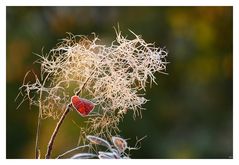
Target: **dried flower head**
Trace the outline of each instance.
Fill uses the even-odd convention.
[[[134,111],[134,116],[139,115],[143,105],[147,101],[144,97],[144,93],[147,83],[155,82],[154,72],[158,72],[165,73],[167,63],[166,59],[167,53],[164,49],[155,47],[153,43],[147,43],[139,36],[130,31],[135,38],[131,40],[122,36],[120,30],[116,31],[116,40],[109,46],[98,44],[98,39],[95,35],[92,40],[85,36],[73,35],[71,34],[60,43],[46,55],[39,55],[40,59],[37,61],[41,66],[41,74],[39,78],[35,75],[35,82],[30,82],[26,80],[30,72],[27,73],[20,90],[20,94],[23,95],[23,100],[28,99],[32,105],[38,105],[42,118],[51,117],[58,118],[71,100],[71,97],[77,93],[83,98],[87,99],[94,103],[96,107],[94,111],[94,115],[89,117],[86,122],[88,123],[87,129],[81,130],[89,134],[93,133],[96,135],[103,133],[111,134],[112,130],[117,131],[117,126],[120,118],[129,110]],[[81,89],[81,94],[77,92]]]

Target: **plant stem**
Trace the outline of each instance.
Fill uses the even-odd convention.
[[[56,135],[58,132],[60,127],[63,122],[64,119],[68,113],[70,109],[71,105],[72,104],[68,104],[65,111],[62,115],[56,126],[54,131],[48,144],[47,151],[45,157],[46,159],[50,159],[51,153],[53,147],[54,141],[56,137]]]
[[[68,151],[67,151],[64,153],[58,156],[56,159],[62,158],[63,156],[69,153],[77,150],[85,147],[89,147],[89,145],[82,145],[84,146],[79,146]]]
[[[39,107],[38,118],[37,129],[36,136],[35,151],[35,157],[36,159],[40,159],[41,155],[40,155],[39,140],[40,129],[41,125],[42,113],[42,108],[41,101],[40,102]],[[48,77],[49,77],[50,73],[48,73],[43,82],[43,85],[41,86],[44,86]],[[40,97],[39,99],[40,101],[42,97],[42,91],[40,93]]]
[[[37,128],[36,137],[35,152],[35,158],[38,159],[40,158],[40,154],[38,144],[39,135],[40,129],[41,118],[41,114],[39,111],[38,118]]]
[[[54,142],[55,139],[60,127],[63,122],[63,121],[70,110],[70,108],[72,104],[70,104],[72,103],[68,104],[65,111],[62,115],[56,126],[54,131],[49,142],[47,147],[47,151],[45,157],[46,159],[50,159],[51,154]],[[76,92],[77,97],[85,86],[88,81],[93,73],[91,73],[91,74],[86,80],[81,88],[78,92]]]

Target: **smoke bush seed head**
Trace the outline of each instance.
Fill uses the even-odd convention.
[[[106,133],[111,134],[112,130],[117,132],[118,128],[119,119],[130,110],[134,111],[134,116],[140,115],[141,106],[148,101],[144,97],[145,88],[147,83],[156,83],[154,73],[159,72],[164,73],[168,62],[166,61],[167,51],[161,48],[157,48],[154,44],[145,42],[140,36],[135,34],[131,31],[134,36],[132,40],[122,36],[119,29],[116,33],[116,40],[112,42],[111,46],[100,45],[96,36],[91,40],[85,36],[74,35],[70,34],[58,44],[56,48],[52,49],[47,55],[39,55],[40,59],[37,61],[41,66],[40,79],[35,74],[35,82],[28,82],[24,79],[23,83],[19,90],[23,96],[23,100],[29,99],[30,104],[38,106],[43,118],[49,117],[58,118],[63,112],[66,106],[70,101],[72,96],[83,87],[81,96],[92,101],[96,106],[98,116],[88,118],[87,122],[89,127],[85,130],[89,134],[93,132],[97,135],[101,133]],[[26,77],[31,73],[27,72]]]

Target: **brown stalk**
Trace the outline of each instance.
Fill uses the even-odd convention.
[[[46,159],[50,159],[51,154],[54,142],[55,139],[59,129],[70,109],[71,105],[72,104],[68,104],[65,111],[62,115],[55,128],[50,140],[48,144],[47,151],[45,157]]]
[[[63,121],[70,110],[70,108],[72,105],[71,103],[67,105],[66,109],[62,115],[55,128],[53,134],[52,134],[49,142],[47,147],[47,151],[45,157],[46,159],[50,159],[51,158],[51,154],[53,147],[54,142],[57,134],[61,125],[62,125]],[[87,82],[93,73],[91,73],[91,74],[84,83],[80,90],[76,92],[76,95],[79,95],[82,90],[85,86]]]

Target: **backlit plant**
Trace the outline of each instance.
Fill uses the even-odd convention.
[[[38,55],[39,59],[35,61],[41,65],[41,71],[39,76],[30,71],[26,75],[22,85],[19,89],[19,96],[23,96],[23,101],[28,100],[30,104],[39,107],[38,126],[40,130],[40,122],[46,118],[51,118],[59,120],[48,144],[46,158],[51,158],[51,154],[55,138],[60,127],[65,117],[71,109],[77,110],[81,116],[85,118],[86,126],[80,128],[81,136],[81,141],[85,143],[87,138],[92,143],[91,136],[100,139],[101,143],[105,139],[113,139],[119,136],[119,123],[129,110],[133,112],[133,117],[141,116],[142,105],[149,101],[144,97],[147,84],[156,83],[154,73],[156,72],[165,73],[167,63],[166,59],[167,53],[164,49],[155,47],[153,43],[147,43],[139,36],[130,31],[133,35],[135,39],[128,39],[122,36],[120,30],[116,30],[116,40],[109,46],[99,44],[99,40],[97,36],[93,35],[93,39],[90,39],[85,36],[69,34],[67,38],[63,39],[48,54]],[[78,158],[89,158],[93,157],[104,158],[129,158],[124,153],[115,148],[107,148],[112,152],[101,151],[97,154],[87,153],[79,153]],[[37,133],[36,146],[36,158],[40,158],[38,144],[38,135]],[[35,77],[35,82],[27,81],[28,77],[33,73]],[[122,144],[126,145],[128,143],[122,138]],[[113,145],[117,148],[117,143]]]

